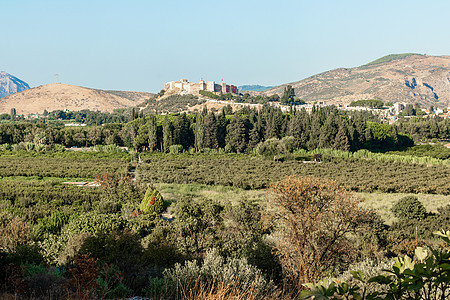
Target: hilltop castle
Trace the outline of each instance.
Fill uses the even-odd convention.
[[[232,85],[228,85],[224,82],[217,84],[213,81],[206,82],[202,79],[197,83],[190,82],[186,79],[181,79],[180,81],[176,81],[166,82],[164,86],[164,91],[182,92],[190,94],[199,94],[200,91],[205,91],[221,93],[227,93],[238,94],[239,90],[237,86]]]

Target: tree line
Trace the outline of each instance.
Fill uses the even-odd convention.
[[[289,113],[284,113],[279,109],[267,106],[260,110],[247,107],[233,113],[226,107],[219,112],[205,110],[195,114],[135,115],[135,119],[127,123],[113,123],[100,126],[68,127],[22,122],[0,124],[0,144],[18,144],[24,142],[34,143],[38,145],[49,145],[60,144],[66,147],[81,147],[112,144],[131,147],[139,151],[154,151],[169,152],[171,147],[176,145],[180,151],[191,151],[198,152],[207,149],[221,149],[225,152],[250,153],[260,144],[268,141],[283,140],[289,149],[301,149],[312,150],[318,148],[329,148],[348,151],[356,151],[360,149],[367,149],[373,151],[384,151],[397,150],[413,145],[413,140],[446,139],[450,138],[450,123],[448,119],[435,118],[402,120],[394,125],[382,124],[378,118],[369,112],[342,112],[332,106],[323,108],[315,108],[310,112],[292,109]]]

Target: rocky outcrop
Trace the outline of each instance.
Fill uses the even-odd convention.
[[[2,71],[1,73],[0,71],[0,98],[29,89],[29,85],[25,82],[12,75]]]

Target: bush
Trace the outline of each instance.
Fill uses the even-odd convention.
[[[178,145],[172,145],[169,147],[169,151],[171,154],[175,154],[182,153],[184,148],[182,147],[184,146],[180,145],[176,144]]]
[[[23,245],[19,245],[10,253],[9,253],[8,257],[11,262],[18,265],[27,263],[34,264],[39,264],[43,263],[44,259],[40,252],[40,248],[36,245],[25,244]]]
[[[200,264],[196,261],[186,261],[184,265],[176,264],[174,268],[164,270],[164,279],[167,286],[172,288],[173,291],[179,294],[196,289],[200,286],[206,285],[209,290],[213,291],[218,288],[226,288],[229,292],[238,290],[238,294],[244,295],[250,291],[254,294],[261,295],[271,287],[272,283],[267,281],[262,274],[260,270],[253,266],[248,264],[246,259],[231,258],[226,260],[218,254],[217,250],[212,249],[207,252],[203,264]]]
[[[407,196],[402,198],[393,206],[391,210],[395,216],[400,219],[406,219],[421,220],[426,218],[428,214],[423,204],[419,201],[417,197],[413,196]]]
[[[156,190],[149,187],[146,192],[144,198],[141,203],[139,207],[140,210],[145,214],[159,214],[163,212],[164,208],[164,201],[161,194]]]
[[[276,138],[272,138],[262,142],[261,142],[257,145],[255,149],[256,153],[263,156],[272,157],[277,155],[286,153],[286,147],[284,143],[280,140]]]
[[[34,238],[39,239],[43,234],[48,233],[55,233],[59,232],[62,226],[66,224],[69,220],[69,217],[65,212],[57,211],[55,212],[54,212],[49,216],[42,218],[38,220],[38,224],[34,227],[32,232]]]
[[[112,263],[117,264],[118,262],[129,263],[137,263],[142,253],[142,247],[140,241],[140,237],[136,234],[126,231],[122,233],[116,232],[111,233],[109,232],[101,233],[96,236],[88,237],[84,242],[78,254],[90,254],[91,257],[98,259],[103,262],[111,264]]]
[[[287,279],[291,284],[295,293],[303,289],[303,283],[319,280],[325,274],[345,267],[354,260],[355,252],[357,253],[357,246],[354,241],[362,235],[372,232],[372,227],[376,219],[374,214],[359,207],[360,199],[336,184],[335,182],[309,177],[303,178],[294,176],[290,176],[279,182],[272,185],[268,193],[269,199],[267,213],[269,223],[275,230],[273,236],[278,255]]]

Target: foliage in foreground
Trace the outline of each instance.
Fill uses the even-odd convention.
[[[291,176],[271,186],[269,193],[271,207],[267,210],[270,223],[276,228],[273,237],[277,254],[280,259],[286,279],[293,288],[299,291],[305,282],[315,281],[325,274],[341,269],[356,259],[356,253],[362,252],[355,240],[361,240],[364,233],[367,237],[376,233],[371,229],[377,227],[379,221],[374,213],[361,208],[357,205],[361,200],[332,181],[321,180],[311,177],[304,178]],[[372,253],[366,253],[366,255],[375,254],[379,251],[378,241],[376,237],[372,242],[365,240],[365,248],[370,248]]]
[[[394,258],[395,264],[390,268],[382,271],[386,273],[365,279],[361,271],[352,271],[353,277],[362,283],[376,283],[385,290],[368,293],[358,285],[350,285],[345,282],[333,282],[329,284],[324,281],[314,284],[304,284],[309,289],[302,292],[300,296],[301,299],[366,299],[370,300],[387,299],[440,299],[444,300],[450,298],[450,252],[448,248],[450,245],[450,231],[434,232],[445,242],[445,246],[437,249],[430,247],[427,249],[420,247],[416,248],[414,260],[408,256]]]

